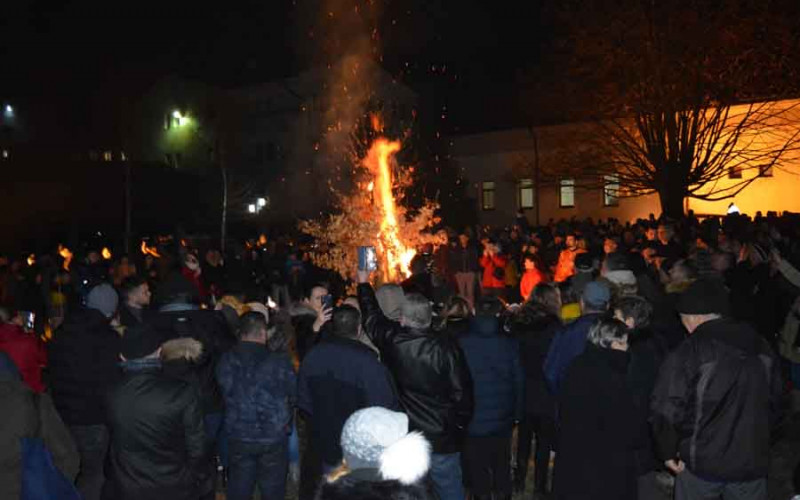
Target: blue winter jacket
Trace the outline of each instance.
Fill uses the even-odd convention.
[[[597,313],[592,313],[582,316],[573,322],[564,326],[556,335],[551,344],[543,368],[546,381],[549,389],[554,395],[558,394],[559,388],[568,367],[576,357],[584,352],[589,331],[593,324],[604,315]]]
[[[216,370],[217,379],[222,391],[226,406],[225,421],[225,429],[230,439],[252,443],[271,444],[287,438],[291,428],[292,411],[296,401],[297,379],[287,354],[269,352],[264,344],[249,342],[241,342],[221,357]]]
[[[474,413],[468,428],[469,436],[489,436],[500,435],[511,432],[513,422],[523,418],[525,407],[525,377],[521,362],[518,340],[502,335],[499,319],[491,316],[478,316],[472,320],[467,334],[459,338],[473,380],[474,400]]]

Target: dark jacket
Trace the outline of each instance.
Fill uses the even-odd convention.
[[[272,444],[287,438],[291,430],[292,411],[296,401],[297,379],[288,356],[282,353],[270,353],[264,344],[243,341],[223,355],[217,367],[217,378],[222,389],[226,405],[225,428],[230,439],[251,443]]]
[[[429,481],[420,481],[414,484],[406,485],[394,480],[383,480],[377,469],[359,469],[349,473],[333,482],[323,481],[316,494],[315,500],[373,500],[377,499],[388,500],[436,500],[438,497]]]
[[[745,481],[765,477],[767,473],[771,425],[777,418],[781,395],[779,363],[764,339],[748,325],[725,318],[705,322],[667,358],[660,371],[651,403],[653,430],[658,452],[662,460],[680,457],[691,471],[700,477],[724,481]]]
[[[627,382],[632,394],[636,415],[636,423],[638,430],[635,446],[637,474],[642,475],[658,468],[649,422],[650,410],[650,401],[660,367],[668,352],[668,344],[665,339],[648,328],[632,330],[628,337],[630,361],[627,374]]]
[[[398,409],[398,403],[393,381],[388,371],[378,360],[375,352],[359,341],[334,336],[318,345],[308,354],[300,367],[298,389],[298,407],[311,416],[312,437],[325,463],[332,466],[338,465],[343,458],[340,443],[341,432],[347,418],[357,410],[368,407],[379,406],[391,409]]]
[[[548,389],[545,380],[543,366],[552,341],[562,324],[558,316],[537,311],[527,311],[523,309],[510,323],[512,332],[520,343],[520,353],[526,380],[526,393],[525,398],[527,414],[532,415],[555,417],[555,399]]]
[[[119,307],[119,321],[122,326],[129,327],[138,325],[145,321],[145,314],[146,310],[143,309],[135,310],[123,302]]]
[[[626,352],[599,348],[589,344],[584,352],[572,362],[566,372],[559,395],[559,445],[554,474],[554,491],[559,499],[623,500],[636,499],[637,474],[633,449],[636,435],[635,416],[632,396],[626,385],[626,377],[628,357]]]
[[[21,477],[21,438],[40,437],[51,454],[55,465],[69,480],[73,480],[77,474],[79,465],[79,455],[71,435],[56,411],[52,401],[47,394],[36,394],[21,380],[14,367],[9,367],[13,362],[4,354],[0,352],[0,399],[3,409],[0,413],[0,499],[20,499]],[[42,425],[37,433],[37,424],[40,420]],[[37,410],[36,398],[38,398],[38,415]]]
[[[478,252],[476,248],[470,244],[464,249],[460,244],[456,244],[456,246],[451,248],[449,257],[450,273],[464,273],[477,272],[479,271],[478,256]]]
[[[205,437],[198,395],[191,385],[163,375],[158,360],[134,360],[124,364],[124,376],[108,395],[108,419],[111,432],[110,462],[112,487],[116,498],[123,500],[156,500],[189,499],[196,492],[204,450]]]
[[[589,330],[602,315],[595,312],[582,316],[570,324],[563,326],[552,341],[543,367],[545,379],[551,393],[558,395],[560,384],[568,367],[573,360],[584,351]]]
[[[162,311],[155,314],[148,315],[148,321],[159,333],[166,340],[181,338],[192,338],[200,342],[203,347],[201,356],[191,362],[191,367],[195,372],[200,391],[201,407],[204,414],[221,413],[224,407],[221,392],[215,377],[216,366],[222,354],[231,348],[235,344],[236,340],[230,331],[222,314],[216,311],[200,310],[181,305],[174,310]]]
[[[421,431],[431,444],[434,453],[446,454],[460,451],[460,444],[473,412],[473,390],[471,377],[462,350],[454,340],[444,335],[406,328],[383,316],[371,285],[361,283],[358,287],[358,295],[365,331],[380,353],[382,360],[394,377],[401,405],[409,417],[411,431]]]
[[[522,419],[524,415],[525,380],[520,358],[518,340],[501,335],[500,320],[494,316],[482,316],[474,317],[468,334],[458,339],[463,351],[472,377],[474,390],[474,413],[468,428],[469,436],[496,436],[510,433],[514,422]]]
[[[106,413],[104,404],[105,396],[112,385],[120,378],[121,372],[119,366],[120,336],[110,325],[108,319],[99,311],[92,309],[83,309],[66,318],[65,322],[56,332],[53,339],[48,345],[48,355],[51,392],[57,409],[67,425],[91,425],[104,424]]]

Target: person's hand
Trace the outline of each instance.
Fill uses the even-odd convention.
[[[314,332],[319,332],[326,322],[330,320],[332,316],[332,308],[321,307],[317,312],[317,317],[312,327]]]
[[[370,274],[367,270],[358,269],[356,275],[358,285],[359,284],[365,284],[369,282],[369,278]]]
[[[678,459],[671,459],[664,462],[666,467],[675,474],[678,474],[684,471],[685,467],[685,463]]]

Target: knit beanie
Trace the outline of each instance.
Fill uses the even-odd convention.
[[[116,312],[118,303],[118,294],[112,286],[106,283],[102,283],[92,288],[87,297],[87,307],[99,311],[107,318],[113,317]]]
[[[351,470],[371,468],[379,470],[382,478],[388,480],[396,480],[406,484],[414,483],[423,477],[428,471],[430,464],[430,445],[420,433],[408,433],[409,418],[403,413],[396,412],[380,407],[369,407],[353,413],[344,424],[341,437],[341,444],[345,461]]]

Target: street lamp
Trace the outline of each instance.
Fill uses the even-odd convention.
[[[257,212],[256,204],[249,204],[247,208],[249,213],[254,214]]]
[[[8,104],[6,104],[3,108],[3,113],[6,118],[13,118],[14,116],[14,109],[12,105]]]
[[[177,119],[177,126],[183,126],[189,123],[190,119],[188,115],[183,115],[179,110],[175,110],[172,112],[172,116],[176,121]]]
[[[262,197],[261,197],[257,199],[257,204],[259,209],[264,208],[266,205],[266,199]]]

